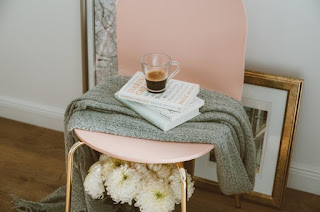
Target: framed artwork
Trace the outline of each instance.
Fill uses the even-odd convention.
[[[253,191],[242,195],[244,199],[252,200],[261,203],[280,208],[282,204],[287,180],[288,172],[295,133],[303,83],[303,80],[261,73],[245,71],[245,82],[243,92],[243,97],[241,101],[247,114],[252,127],[256,149],[256,183]],[[216,164],[214,152],[212,151],[206,155],[194,161],[194,176],[197,186],[216,191],[219,191],[216,170]]]
[[[81,22],[82,52],[83,82],[84,92],[93,87],[106,78],[117,74],[117,57],[116,34],[116,4],[117,0],[81,0],[80,4],[81,6]]]

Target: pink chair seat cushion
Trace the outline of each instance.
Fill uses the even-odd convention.
[[[144,163],[173,163],[191,160],[200,157],[205,154],[212,150],[215,147],[211,144],[182,143],[172,142],[165,142],[148,140],[144,139],[132,138],[97,132],[85,131],[86,130],[75,129],[76,134],[80,140],[90,147],[100,152],[119,159],[135,162]]]

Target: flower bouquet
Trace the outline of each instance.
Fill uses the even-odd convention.
[[[181,204],[181,188],[179,171],[175,164],[144,164],[125,161],[107,156],[102,154],[98,162],[94,163],[89,170],[84,182],[85,191],[95,199],[103,199],[105,192],[110,196],[115,203],[134,205],[134,206],[139,208],[141,212],[170,212],[174,210],[176,204]],[[194,182],[191,181],[191,175],[187,173],[187,189],[188,199],[191,197],[194,191]]]

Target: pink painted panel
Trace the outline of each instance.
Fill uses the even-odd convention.
[[[119,0],[117,12],[117,39],[119,75],[133,75],[136,71],[141,70],[140,61],[140,57],[148,53],[165,53],[181,63],[181,71],[175,78],[197,83],[203,88],[219,91],[240,100],[241,99],[244,73],[245,50],[246,36],[246,14],[242,0],[131,0]]]
[[[141,139],[127,137],[97,132],[85,131],[86,130],[75,129],[75,132],[79,139],[84,142],[90,147],[100,152],[119,159],[135,162],[144,163],[174,163],[186,161],[194,159],[200,157],[205,154],[212,150],[214,146],[210,144],[182,143],[168,142],[164,142]]]

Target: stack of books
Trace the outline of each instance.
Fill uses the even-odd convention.
[[[199,110],[204,104],[204,100],[197,97],[200,89],[200,85],[187,82],[172,79],[167,83],[166,90],[161,93],[151,93],[146,89],[145,75],[141,72],[137,72],[119,91],[115,93],[115,98],[139,114],[144,118],[164,131],[167,131],[191,119],[200,114]]]

